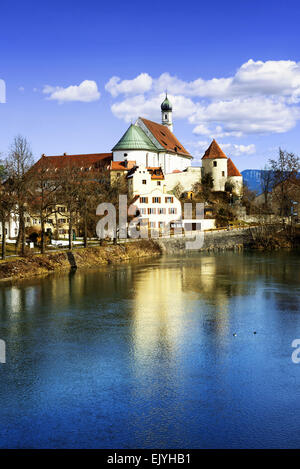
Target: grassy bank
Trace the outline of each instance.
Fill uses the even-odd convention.
[[[138,259],[161,254],[160,248],[150,240],[140,240],[140,241],[125,243],[121,245],[113,245],[101,246],[78,249],[71,252],[67,251],[41,255],[42,254],[33,255],[26,257],[11,258],[0,263],[0,282],[7,281],[14,281],[41,276],[56,272],[70,271],[73,268],[82,268],[95,267],[98,265],[102,265],[127,261],[133,259]]]

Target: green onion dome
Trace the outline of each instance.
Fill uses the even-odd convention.
[[[169,100],[168,99],[167,95],[166,93],[166,97],[165,99],[161,105],[161,110],[164,111],[172,111],[172,106]]]

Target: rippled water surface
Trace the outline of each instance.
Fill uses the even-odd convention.
[[[240,254],[227,253],[218,255],[194,255],[189,257],[158,259],[137,264],[123,265],[36,280],[12,287],[0,287],[0,338],[7,342],[7,364],[0,364],[0,447],[168,448],[295,447],[300,446],[300,366],[292,363],[292,341],[300,336],[300,256],[296,254]]]

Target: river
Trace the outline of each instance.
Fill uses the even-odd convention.
[[[300,255],[296,253],[281,253],[271,254],[226,252],[221,254],[194,254],[190,256],[159,258],[146,261],[46,277],[13,286],[0,286],[0,338],[6,342],[6,363],[0,365],[0,448],[292,448],[300,446],[300,365],[292,362],[292,341],[300,336]]]

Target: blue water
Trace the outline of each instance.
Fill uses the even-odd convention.
[[[226,254],[196,255],[188,257],[158,259],[140,263],[54,276],[0,289],[0,338],[7,342],[7,363],[0,366],[0,448],[292,448],[300,446],[300,366],[291,362],[292,341],[300,336],[300,256],[296,254]]]

